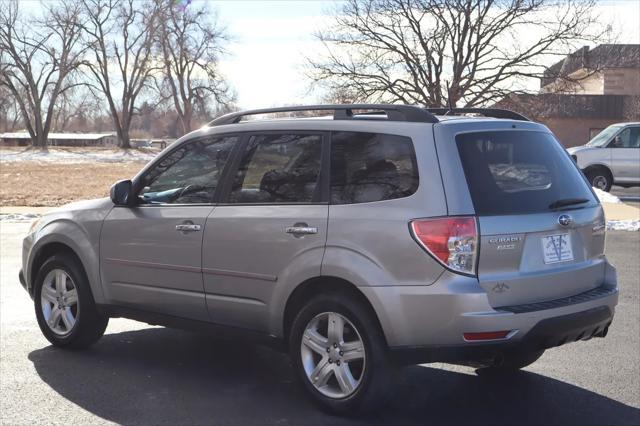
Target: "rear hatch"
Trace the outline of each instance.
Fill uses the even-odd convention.
[[[574,163],[552,134],[539,128],[537,132],[529,129],[503,129],[456,133],[455,146],[474,213],[477,218],[480,237],[478,251],[477,275],[480,284],[486,291],[493,307],[517,305],[555,299],[578,294],[599,286],[603,283],[605,271],[604,246],[604,216],[600,204]]]

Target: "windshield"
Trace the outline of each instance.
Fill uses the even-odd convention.
[[[590,147],[603,147],[606,143],[610,141],[612,136],[620,130],[620,126],[609,126],[602,131],[590,140],[586,145]]]

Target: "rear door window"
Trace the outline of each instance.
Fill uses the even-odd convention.
[[[414,193],[418,186],[418,173],[415,154],[411,139],[406,137],[393,135],[359,132],[334,132],[332,136],[331,151],[331,203],[336,204],[348,204],[381,201],[406,197]]]
[[[460,134],[456,137],[456,143],[475,210],[477,215],[494,215],[515,214],[550,211],[552,204],[560,200],[583,199],[587,202],[572,205],[566,208],[579,208],[593,206],[598,203],[575,165],[552,135],[545,132],[516,131],[483,132]]]
[[[318,185],[321,167],[322,135],[316,134],[265,134],[250,136],[241,158],[240,165],[237,171],[229,197],[229,203],[308,203],[318,200],[320,195]]]

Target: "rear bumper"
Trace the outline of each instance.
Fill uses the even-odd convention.
[[[360,287],[373,306],[377,314],[388,344],[393,353],[412,352],[433,352],[419,357],[421,362],[454,360],[460,357],[467,359],[478,358],[474,355],[493,351],[500,346],[523,346],[545,348],[601,334],[613,317],[618,300],[616,269],[607,263],[604,281],[599,287],[586,290],[581,293],[550,300],[520,305],[496,307],[491,305],[489,296],[479,285],[475,278],[463,276],[446,271],[437,282],[429,286]],[[471,341],[465,340],[465,333],[481,333],[509,331],[506,338],[497,340]],[[456,352],[464,352],[463,356]]]
[[[407,364],[438,362],[462,363],[472,361],[494,360],[499,358],[503,353],[516,349],[520,351],[538,351],[581,340],[588,340],[594,337],[605,337],[613,318],[613,313],[606,305],[567,315],[545,319],[537,323],[522,339],[515,341],[505,341],[485,343],[470,343],[459,345],[453,345],[391,348],[391,356],[396,362]]]

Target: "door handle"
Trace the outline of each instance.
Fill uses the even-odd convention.
[[[305,224],[296,224],[296,225],[288,227],[285,228],[285,232],[291,234],[295,235],[294,236],[298,235],[302,235],[317,234],[318,232],[318,228],[316,227],[311,227]]]
[[[197,224],[187,223],[183,224],[176,225],[176,230],[184,233],[191,232],[197,232],[201,230],[201,226]]]

